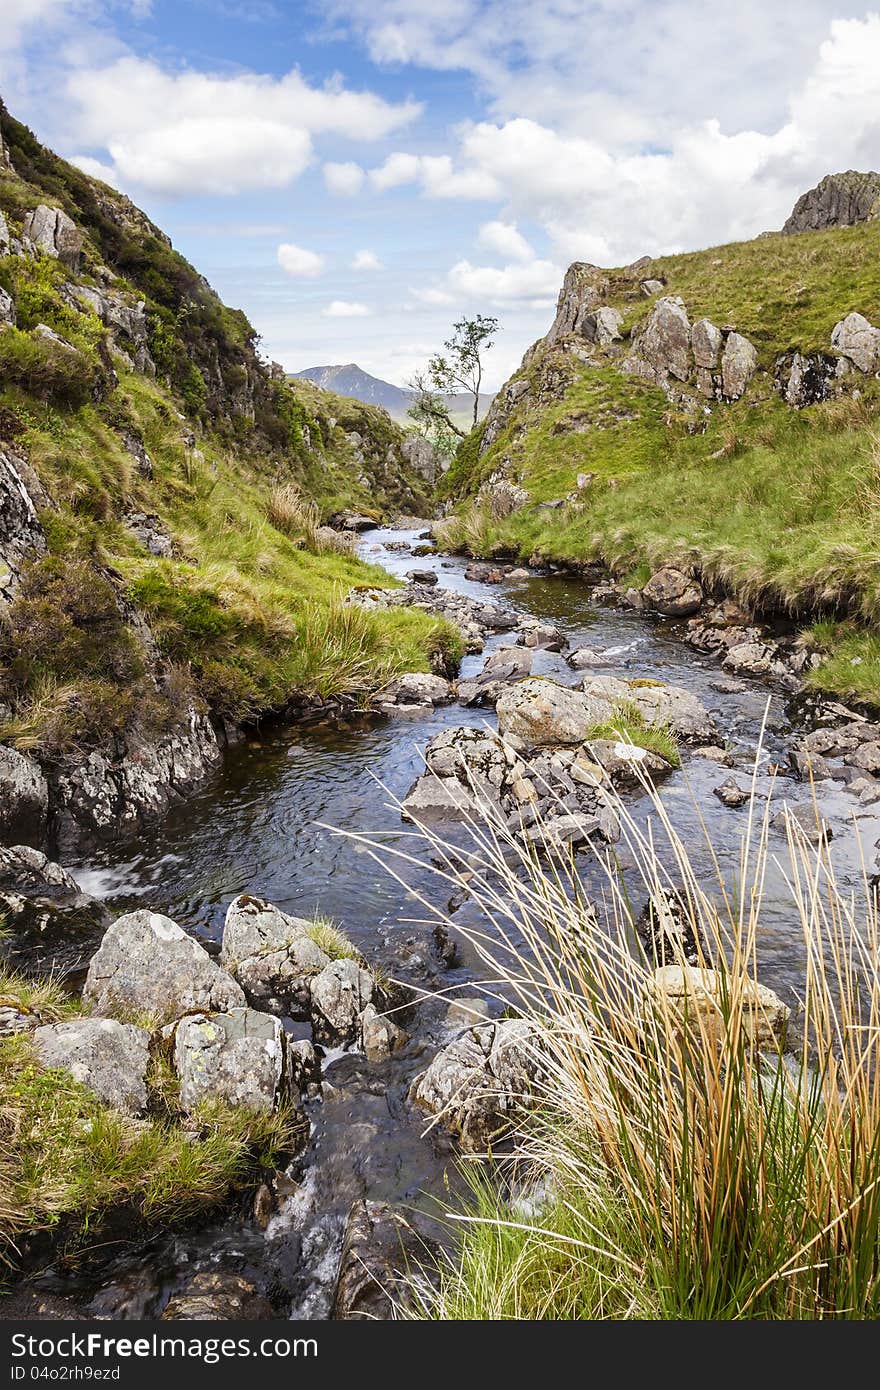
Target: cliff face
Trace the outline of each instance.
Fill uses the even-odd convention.
[[[288,384],[280,368],[260,362],[246,315],[228,308],[157,227],[124,196],[92,180],[44,148],[0,105],[0,800],[20,793],[34,842],[50,832],[63,842],[96,830],[109,835],[162,811],[217,766],[221,741],[242,721],[292,702],[362,692],[400,668],[427,668],[439,625],[416,613],[386,631],[376,615],[355,634],[340,602],[345,589],[374,576],[352,556],[351,538],[320,524],[350,509],[378,516],[401,510],[424,513],[428,503],[426,479],[411,465],[403,433],[382,409],[358,406],[356,425],[339,399],[310,385]],[[350,649],[334,639],[334,623],[345,629]]]

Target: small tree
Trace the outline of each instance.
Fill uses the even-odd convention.
[[[478,314],[474,319],[463,318],[454,324],[452,336],[444,344],[445,351],[430,357],[426,372],[419,373],[408,383],[414,394],[414,401],[408,413],[422,433],[428,434],[440,451],[451,452],[452,436],[464,438],[466,433],[451,418],[447,399],[465,393],[473,396],[472,428],[478,421],[483,372],[483,354],[491,348],[499,326],[498,318]]]

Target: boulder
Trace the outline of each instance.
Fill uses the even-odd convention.
[[[48,811],[48,784],[39,766],[31,759],[11,748],[0,744],[0,840],[11,840],[41,842],[45,836]]]
[[[506,646],[498,649],[487,658],[480,673],[472,679],[459,682],[457,688],[458,701],[465,705],[494,705],[505,685],[525,678],[530,674],[533,660],[533,650],[520,646]]]
[[[607,664],[606,657],[590,648],[578,648],[566,658],[569,665],[576,670],[582,670],[600,666]]]
[[[695,1033],[703,1027],[717,1045],[723,1040],[725,1033],[723,1006],[724,977],[715,970],[669,963],[659,968],[647,983],[646,1000],[659,1010],[667,1011],[683,1025],[686,1020]],[[777,1049],[784,1046],[790,1010],[772,990],[752,980],[743,980],[740,985],[743,1001],[742,1026],[751,1037],[754,1048]]]
[[[351,512],[344,512],[334,516],[330,520],[330,524],[343,531],[364,532],[376,528],[377,522],[368,516]]]
[[[423,478],[429,485],[433,485],[440,467],[440,455],[429,440],[418,434],[410,434],[405,436],[400,446],[401,455],[407,464]]]
[[[773,820],[774,828],[786,834],[790,825],[797,836],[798,832],[812,845],[817,846],[832,839],[833,831],[829,822],[813,804],[810,802],[797,805],[786,806],[776,814]]]
[[[7,949],[16,966],[35,973],[56,971],[62,973],[84,969],[108,923],[109,915],[103,903],[83,892],[67,870],[33,847],[19,845],[9,848],[0,847],[0,916],[7,931],[14,935],[14,944]]]
[[[839,376],[847,365],[845,361],[820,352],[809,355],[794,352],[777,358],[774,375],[775,386],[788,404],[798,409],[829,399],[835,392]]]
[[[694,322],[691,332],[691,346],[697,367],[713,371],[717,369],[723,341],[722,331],[707,318],[702,318]]]
[[[382,693],[381,700],[383,704],[417,706],[428,708],[450,703],[453,698],[453,690],[449,681],[439,676],[418,672],[411,672],[403,675],[392,682]]]
[[[832,332],[832,345],[862,372],[875,375],[880,370],[880,328],[875,327],[861,314],[853,312],[837,323]]]
[[[652,608],[665,616],[682,617],[688,616],[698,611],[703,601],[703,591],[698,581],[674,568],[667,566],[654,573],[642,590],[642,595]]]
[[[529,678],[507,688],[499,695],[496,706],[499,730],[504,735],[519,738],[527,748],[581,744],[588,738],[593,728],[605,715],[608,707],[603,703],[593,701],[583,693],[544,678]]]
[[[590,703],[596,722],[601,722],[612,716],[621,705],[634,705],[649,726],[666,725],[679,737],[688,742],[709,743],[718,741],[718,730],[711,715],[697,698],[685,688],[647,680],[626,681],[612,676],[591,675],[584,678],[581,688]]]
[[[422,821],[429,823],[436,821],[466,821],[479,812],[478,803],[458,780],[451,778],[442,779],[432,775],[423,775],[416,782],[402,803],[401,814],[403,819],[415,822]]]
[[[518,625],[518,642],[531,649],[558,652],[563,650],[568,644],[568,640],[562,631],[557,626],[526,617]]]
[[[289,1091],[289,1072],[285,1033],[279,1020],[273,1016],[244,1007],[232,1009],[228,1012],[191,1014],[179,1020],[174,1033],[174,1065],[180,1084],[180,1105],[191,1114],[202,1102],[219,1102],[260,1112],[272,1112]]]
[[[436,572],[426,569],[413,569],[406,572],[406,576],[412,583],[431,587],[436,586],[439,582],[439,578]]]
[[[169,1300],[161,1315],[161,1320],[242,1321],[271,1320],[276,1316],[271,1304],[257,1289],[255,1285],[234,1270],[214,1269],[198,1272],[182,1290]]]
[[[737,332],[730,332],[727,337],[721,359],[722,392],[726,400],[737,400],[743,395],[756,371],[758,364],[757,350],[749,340]]]
[[[764,678],[783,674],[785,669],[783,664],[778,658],[776,647],[759,641],[749,641],[732,646],[727,652],[722,661],[723,669],[730,672]]]
[[[39,1027],[33,1033],[34,1047],[44,1067],[65,1070],[77,1081],[95,1093],[103,1102],[124,1113],[138,1115],[147,1108],[146,1076],[149,1060],[150,1035],[145,1029],[106,1018],[79,1018]]]
[[[620,340],[622,336],[621,330],[623,322],[623,317],[617,309],[609,306],[602,306],[587,313],[582,320],[581,329],[584,336],[588,341],[601,345],[606,345],[612,342]]]
[[[651,297],[662,292],[665,287],[665,281],[654,278],[648,278],[640,281],[640,288],[643,294],[647,297]]]
[[[383,1062],[403,1047],[407,1040],[407,1033],[389,1017],[379,1012],[373,1003],[368,1003],[362,1010],[359,1019],[360,1044],[368,1060],[372,1062]]]
[[[731,809],[738,809],[752,800],[752,790],[750,786],[744,786],[732,776],[713,789],[713,793],[721,802],[725,806]]]
[[[99,1013],[108,1014],[121,1010],[151,1015],[167,1021],[195,1011],[216,1012],[245,1006],[244,991],[228,973],[213,961],[201,946],[168,917],[142,909],[121,916],[110,926],[89,966],[82,997]]]
[[[15,304],[10,294],[0,285],[0,324],[7,324],[15,327],[16,319],[16,313]]]
[[[345,958],[332,961],[311,981],[311,1008],[313,1029],[317,1040],[321,1042],[343,1043],[355,1040],[358,1035],[361,1014],[373,1000],[377,991],[373,976],[355,960]]]
[[[544,1070],[539,1036],[533,1025],[524,1020],[509,1019],[478,1024],[462,1033],[436,1054],[428,1069],[414,1080],[410,1094],[413,1103],[442,1120],[458,1139],[463,1152],[483,1152],[503,1138],[519,1115],[537,1102]]]
[[[788,235],[831,227],[852,225],[880,216],[880,173],[851,171],[827,175],[812,189],[800,196],[782,229],[783,234]]]
[[[632,743],[610,739],[591,739],[587,746],[591,758],[605,773],[615,787],[641,786],[644,780],[652,781],[672,771],[670,763],[660,755]],[[570,770],[573,778],[578,781],[578,768],[584,764],[576,760]]]
[[[83,244],[82,234],[70,218],[61,208],[40,205],[27,214],[23,223],[23,236],[30,240],[39,250],[60,261],[69,269],[75,272],[78,268]]]
[[[248,894],[243,894],[234,899],[227,910],[219,959],[221,964],[241,985],[250,1004],[259,1010],[305,1019],[309,1013],[311,979],[330,963],[330,959],[306,933],[310,925],[306,920],[290,916],[265,900]]]
[[[847,755],[845,759],[846,764],[871,774],[880,774],[880,741],[875,740],[861,743],[859,747]]]
[[[682,299],[676,295],[658,299],[643,321],[633,329],[630,353],[624,363],[624,370],[665,387],[671,377],[684,382],[690,374],[691,364],[690,336],[691,325]]]

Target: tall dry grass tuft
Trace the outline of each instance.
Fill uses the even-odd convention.
[[[524,846],[487,803],[469,825],[467,876],[457,851],[428,826],[420,829],[441,878],[470,892],[482,926],[460,928],[484,963],[489,985],[533,1021],[550,1076],[541,1113],[524,1119],[517,1153],[532,1175],[519,1202],[483,1175],[471,1211],[454,1215],[464,1231],[456,1253],[441,1269],[439,1293],[421,1288],[423,1316],[445,1318],[530,1317],[775,1318],[867,1318],[880,1314],[880,985],[877,891],[854,897],[840,889],[828,843],[811,846],[796,823],[789,821],[782,866],[805,961],[801,1000],[786,1046],[771,1037],[758,979],[758,951],[771,849],[769,804],[746,824],[735,885],[727,884],[716,857],[713,882],[697,867],[657,792],[646,786],[651,815],[639,823],[621,802],[622,842],[633,870],[618,871],[619,855],[604,854],[603,893],[588,901],[576,861]],[[656,904],[674,890],[701,947],[695,968],[672,946],[685,991],[673,999],[634,933],[632,900],[647,893]]]
[[[301,541],[310,551],[318,548],[316,533],[320,523],[320,513],[316,503],[304,498],[296,486],[289,484],[275,487],[266,502],[266,514],[273,527],[292,539]]]

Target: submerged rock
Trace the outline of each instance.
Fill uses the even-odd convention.
[[[479,1024],[465,1031],[437,1053],[427,1070],[414,1080],[410,1094],[414,1103],[438,1118],[457,1136],[464,1152],[482,1152],[505,1137],[520,1113],[532,1107],[538,1099],[545,1066],[538,1031],[526,1020],[509,1019]]]
[[[481,671],[475,678],[458,682],[457,693],[460,703],[467,706],[480,705],[494,705],[505,685],[525,678],[530,674],[533,661],[533,649],[521,646],[505,646],[496,650],[487,658]]]
[[[238,1321],[273,1320],[276,1315],[272,1306],[250,1281],[234,1271],[222,1269],[213,1269],[198,1272],[181,1292],[170,1299],[161,1315],[161,1320]]]
[[[419,1217],[413,1213],[405,1214],[384,1202],[358,1201],[350,1209],[346,1223],[330,1318],[337,1320],[388,1320],[394,1318],[397,1309],[411,1300],[410,1275],[436,1253],[436,1244],[428,1234],[419,1230]]]
[[[201,946],[168,917],[143,909],[121,916],[110,926],[89,966],[82,998],[100,1013],[108,1014],[121,1009],[169,1020],[197,1011],[215,1012],[245,1006],[244,991],[228,973],[213,961]]]
[[[95,1093],[105,1103],[122,1112],[139,1116],[147,1107],[146,1075],[149,1059],[150,1034],[145,1029],[106,1018],[79,1018],[36,1028],[33,1034],[34,1047],[44,1067],[66,1070],[77,1081]]]

